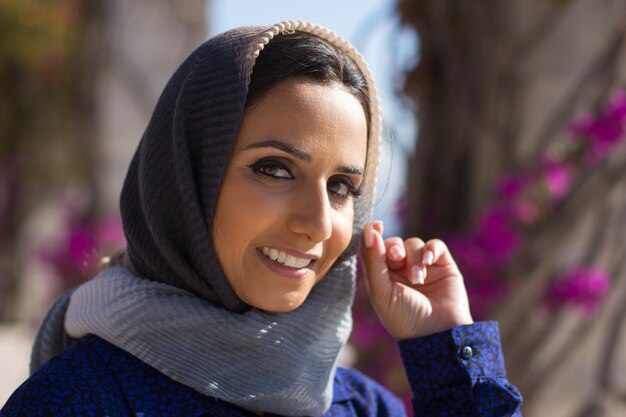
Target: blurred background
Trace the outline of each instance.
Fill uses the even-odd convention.
[[[354,0],[313,2],[221,0],[0,0],[0,407],[28,374],[30,348],[39,320],[60,293],[94,276],[99,258],[125,246],[119,217],[118,198],[127,166],[163,86],[178,64],[205,39],[228,28],[248,24],[268,25],[283,20],[308,20],[330,27],[354,43],[370,63],[381,90],[386,142],[375,217],[385,220],[386,233],[446,239],[466,279],[475,319],[499,320],[509,379],[523,391],[525,416],[583,417],[626,416],[626,2],[622,0]],[[344,359],[408,400],[408,388],[394,343],[378,323],[360,284],[355,305],[355,327]]]

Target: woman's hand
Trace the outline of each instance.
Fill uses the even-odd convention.
[[[472,323],[468,299],[461,274],[445,244],[439,240],[431,240],[425,243],[417,238],[403,239],[394,237],[383,240],[381,222],[365,225],[362,252],[371,301],[381,321],[396,339],[405,339],[424,336],[457,326]]]

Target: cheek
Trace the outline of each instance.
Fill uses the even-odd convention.
[[[348,246],[352,238],[353,230],[353,222],[354,212],[352,206],[345,211],[337,214],[333,227],[335,239],[334,249],[338,252],[335,256],[338,257]]]
[[[265,230],[281,212],[281,207],[284,211],[284,202],[279,196],[273,195],[250,181],[232,180],[222,186],[213,226],[213,239],[221,262],[224,257],[237,259],[242,257],[245,249],[251,241]]]

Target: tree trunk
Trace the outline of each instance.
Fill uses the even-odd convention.
[[[405,23],[415,28],[420,38],[420,63],[406,74],[405,92],[418,103],[419,139],[408,172],[409,213],[406,234],[429,238],[471,232],[487,206],[495,202],[494,185],[503,174],[518,172],[534,164],[543,155],[557,152],[566,141],[565,127],[580,111],[592,111],[607,100],[613,89],[626,86],[626,2],[619,0],[511,0],[507,1],[399,0],[398,7]],[[525,232],[523,247],[500,278],[510,286],[509,296],[487,315],[500,321],[509,377],[525,394],[524,413],[528,416],[560,416],[623,415],[626,410],[626,381],[623,370],[626,363],[626,339],[618,336],[626,331],[624,300],[626,296],[626,204],[626,144],[621,144],[600,165],[580,168],[578,177],[554,216]],[[611,290],[595,317],[582,319],[576,310],[566,309],[550,315],[541,305],[541,299],[554,275],[577,263],[605,268],[612,276]]]

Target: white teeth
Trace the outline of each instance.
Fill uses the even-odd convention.
[[[294,256],[286,254],[285,252],[281,251],[272,248],[262,247],[262,253],[269,258],[282,264],[288,267],[295,268],[302,268],[310,264],[311,259],[305,258],[298,258]]]
[[[297,261],[295,257],[290,255],[287,255],[284,261],[284,264],[289,267],[295,267]]]
[[[302,258],[300,259],[298,259],[295,266],[297,268],[302,268],[309,265],[311,261],[310,259]]]

